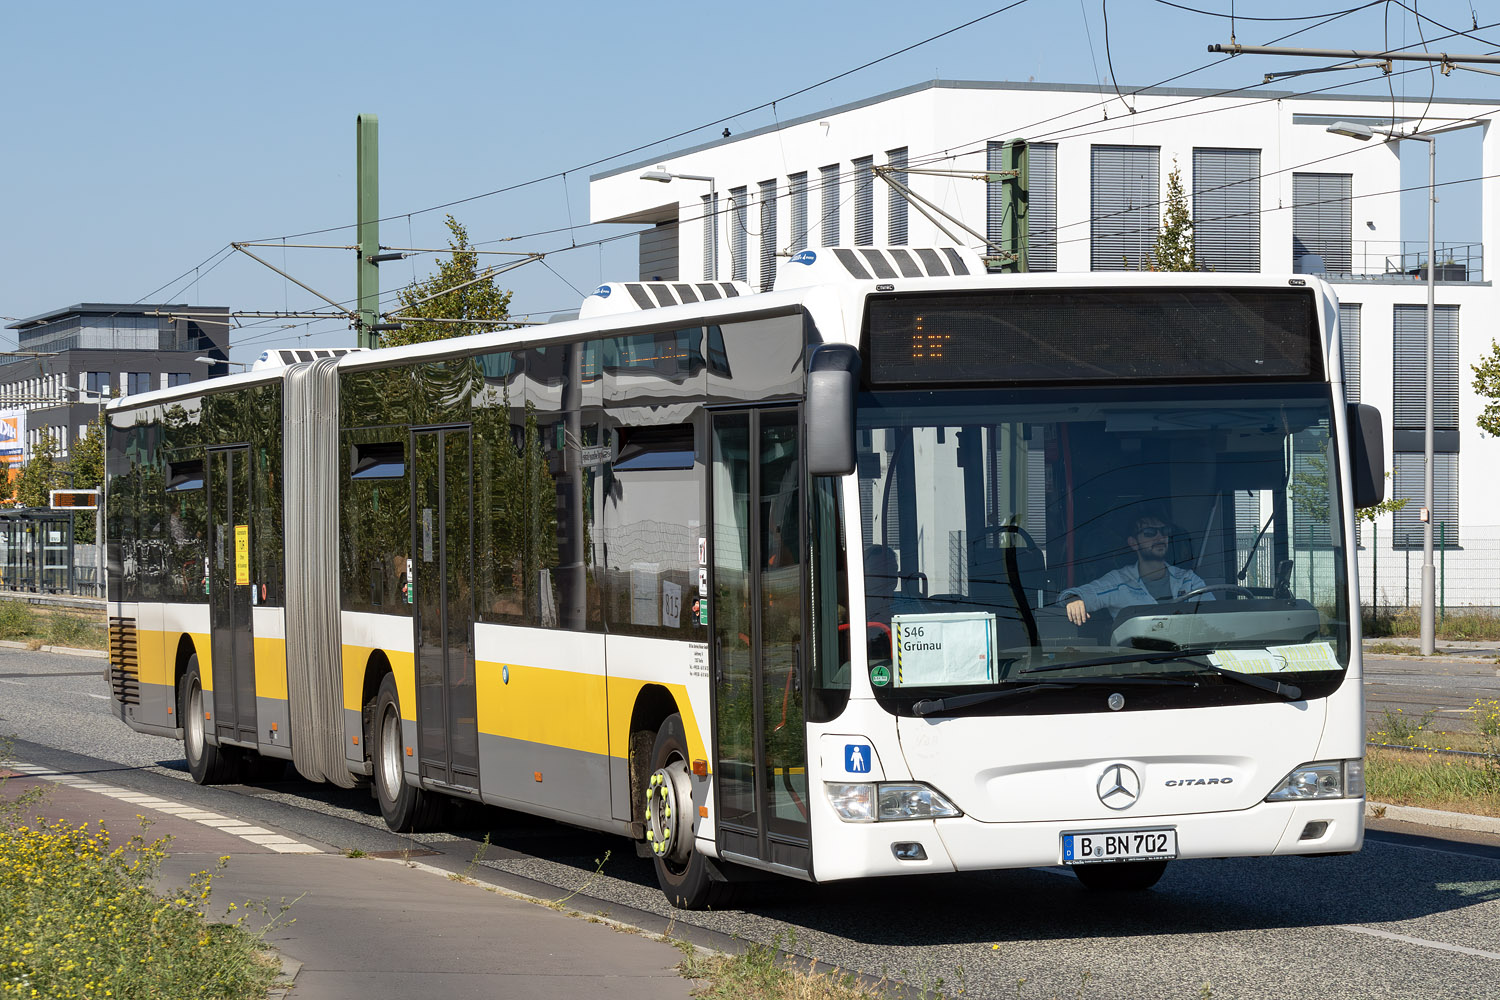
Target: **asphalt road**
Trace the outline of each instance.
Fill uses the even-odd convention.
[[[1476,699],[1500,700],[1500,667],[1492,658],[1430,659],[1375,656],[1367,654],[1364,659],[1366,703],[1370,734],[1389,727],[1384,713],[1399,713],[1416,725],[1427,711],[1435,711],[1426,728],[1432,733],[1444,733],[1472,729],[1470,710]]]
[[[1067,872],[1055,868],[812,886],[785,880],[758,885],[739,909],[689,914],[671,910],[658,892],[648,862],[636,858],[629,842],[468,803],[454,809],[447,831],[408,838],[386,832],[366,791],[344,791],[297,781],[204,789],[188,780],[179,743],[133,733],[107,715],[100,660],[0,649],[0,734],[14,733],[13,758],[90,774],[93,779],[245,819],[295,838],[372,852],[411,850],[431,864],[457,871],[473,863],[490,880],[552,899],[574,892],[569,905],[717,946],[735,947],[735,939],[778,942],[799,954],[867,974],[972,997],[1458,998],[1494,996],[1500,977],[1500,838],[1447,839],[1372,828],[1363,853],[1343,858],[1233,859],[1177,863],[1152,892],[1115,898],[1085,892]],[[1420,700],[1435,692],[1473,700],[1444,664],[1391,661],[1402,666],[1371,671],[1371,688]]]

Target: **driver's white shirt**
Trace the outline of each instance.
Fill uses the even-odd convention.
[[[1091,614],[1104,608],[1114,613],[1123,607],[1158,604],[1141,575],[1138,564],[1134,562],[1123,567],[1113,570],[1094,581],[1070,587],[1061,594],[1060,603],[1065,604],[1076,598],[1084,601],[1086,611]],[[1172,600],[1207,586],[1194,571],[1168,564],[1167,572]],[[1206,594],[1194,599],[1213,600],[1213,594]]]

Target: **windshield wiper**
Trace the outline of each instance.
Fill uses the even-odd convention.
[[[1022,669],[1017,673],[1024,674],[1056,671],[1093,666],[1138,662],[1152,664],[1178,661],[1191,662],[1222,676],[1235,680],[1249,686],[1275,694],[1289,700],[1300,700],[1302,693],[1299,687],[1269,677],[1230,670],[1209,662],[1198,663],[1190,658],[1207,656],[1218,651],[1212,648],[1190,648],[1141,656],[1130,654],[1094,658],[1064,663],[1056,663]]]
[[[964,708],[1044,690],[1060,690],[1086,686],[1119,685],[1153,686],[1197,686],[1195,682],[1185,679],[1163,678],[1082,678],[1060,681],[1042,682],[1020,686],[933,699],[922,699],[913,704],[913,712],[922,717],[945,711]]]
[[[1211,648],[1189,648],[1177,650],[1140,654],[1123,654],[1090,658],[1075,661],[1063,662],[1028,667],[1018,671],[1020,675],[1105,665],[1133,663],[1158,663],[1198,656],[1205,656],[1218,650]]]

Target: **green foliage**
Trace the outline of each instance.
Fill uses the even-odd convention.
[[[30,637],[35,624],[35,616],[30,605],[20,601],[6,600],[0,602],[0,640],[17,641]]]
[[[231,1000],[263,999],[278,968],[261,954],[260,937],[244,928],[244,911],[232,924],[212,923],[208,917],[214,872],[202,871],[189,876],[186,886],[158,894],[153,887],[159,878],[169,838],[149,840],[139,834],[120,846],[112,846],[108,831],[64,822],[28,821],[26,809],[36,800],[0,802],[0,993],[22,997],[46,997],[58,1000],[207,996]],[[218,870],[230,859],[221,857]]]
[[[511,292],[498,288],[493,277],[482,277],[479,258],[470,245],[465,227],[449,214],[446,221],[449,231],[450,258],[439,263],[437,272],[427,279],[417,281],[400,292],[396,319],[403,315],[449,320],[490,321],[477,323],[455,322],[415,322],[402,320],[403,329],[381,333],[381,347],[421,343],[507,328],[493,321],[507,319]]]
[[[1490,435],[1500,435],[1500,342],[1492,342],[1490,350],[1478,363],[1470,366],[1474,374],[1473,387],[1475,392],[1486,400],[1485,407],[1477,419],[1479,429]]]
[[[1500,700],[1480,698],[1476,700],[1470,709],[1471,718],[1477,732],[1483,736],[1494,738],[1500,738]]]
[[[1414,750],[1390,750],[1369,748],[1366,760],[1367,797],[1382,802],[1493,816],[1500,816],[1500,762],[1495,759],[1474,759]]]
[[[1388,498],[1375,506],[1356,509],[1356,518],[1372,523],[1381,515],[1398,511],[1404,508],[1409,502],[1407,498],[1396,499],[1392,497]],[[1386,478],[1391,479],[1391,473],[1387,472]]]
[[[15,492],[18,504],[23,507],[44,508],[50,506],[50,491],[67,486],[65,466],[58,462],[56,442],[48,429],[42,428],[28,460],[14,482]]]
[[[1417,745],[1424,735],[1436,714],[1436,709],[1429,709],[1422,713],[1419,721],[1406,717],[1403,709],[1396,709],[1394,713],[1387,707],[1383,712],[1382,728],[1372,734],[1381,742],[1411,745]]]
[[[1162,224],[1153,254],[1155,271],[1189,272],[1198,270],[1195,252],[1195,243],[1191,213],[1181,176],[1180,167],[1175,162],[1169,177]]]

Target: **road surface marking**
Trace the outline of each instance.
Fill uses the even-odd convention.
[[[1500,961],[1500,952],[1488,951],[1440,942],[1358,925],[1337,925],[1343,930],[1435,949]]]
[[[78,776],[27,763],[8,764],[11,770],[20,774],[107,796],[131,805],[158,811],[207,826],[277,853],[316,854],[324,853],[318,848],[240,820],[155,796],[109,785]]]

